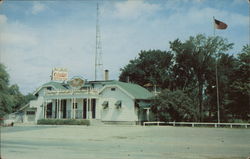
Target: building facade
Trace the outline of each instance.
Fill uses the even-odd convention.
[[[23,116],[22,118],[23,122],[36,122],[40,119],[85,119],[98,120],[104,122],[118,122],[133,123],[135,124],[140,122],[149,120],[150,99],[154,95],[144,88],[136,84],[122,82],[113,80],[95,81],[87,81],[77,77],[67,81],[51,81],[42,85],[33,94],[38,98],[32,101],[21,109]]]

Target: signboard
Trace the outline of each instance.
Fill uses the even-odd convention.
[[[85,82],[82,78],[78,77],[76,77],[74,78],[69,81],[68,82],[69,85],[73,88],[77,88],[78,89],[82,87],[83,85],[84,87]]]
[[[68,80],[68,73],[67,69],[63,68],[54,68],[52,71],[51,81],[52,80],[59,81],[63,81]]]

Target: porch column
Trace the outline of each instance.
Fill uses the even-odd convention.
[[[45,100],[43,100],[43,118],[45,118]]]
[[[58,115],[59,120],[61,117],[61,99],[58,99],[59,106],[58,111],[59,112]]]
[[[149,110],[150,108],[145,109],[148,111],[146,111],[147,117],[147,121],[149,121]]]
[[[57,110],[56,115],[56,119],[58,119],[58,104],[59,106],[58,98],[56,98],[56,112]]]
[[[71,119],[73,119],[73,98],[71,98],[71,110],[70,108]]]
[[[44,118],[47,119],[47,100],[45,100],[45,104],[44,115],[45,115]]]
[[[74,100],[73,105],[74,107],[73,108],[74,120],[76,117],[76,98],[72,99]]]

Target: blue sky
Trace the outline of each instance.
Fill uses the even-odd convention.
[[[96,1],[90,0],[64,1],[17,1],[5,0],[0,6],[0,62],[5,64],[10,75],[10,80],[11,84],[18,84],[22,92],[26,94],[33,91],[42,84],[49,81],[52,68],[59,67],[68,68],[70,77],[77,76],[81,76],[89,80],[94,80],[95,29],[96,15]],[[213,36],[213,29],[212,16],[228,24],[228,29],[224,30],[216,30],[216,34],[228,39],[228,41],[234,43],[234,49],[227,52],[230,54],[235,54],[239,53],[243,45],[249,44],[249,5],[248,0],[119,0],[103,0],[99,1],[101,14],[100,19],[103,59],[104,68],[110,70],[110,79],[118,79],[120,72],[120,68],[124,67],[130,60],[135,58],[141,50],[158,49],[165,50],[169,50],[169,42],[178,38],[185,41],[190,36],[194,36],[200,33],[210,36]]]

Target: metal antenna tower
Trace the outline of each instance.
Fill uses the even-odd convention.
[[[98,80],[99,77],[102,77],[103,73],[103,70],[102,55],[101,38],[100,30],[99,19],[100,14],[99,9],[99,5],[97,2],[97,6],[96,23],[96,43],[95,60],[95,81]]]

